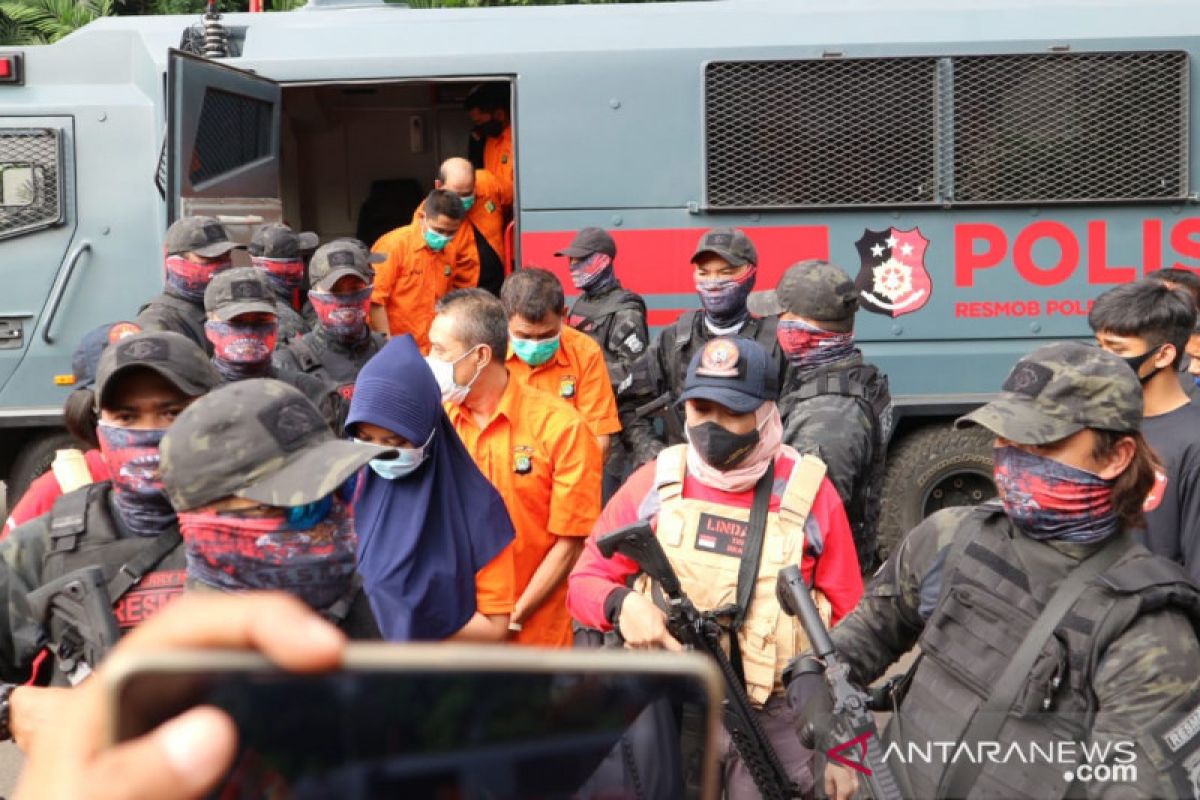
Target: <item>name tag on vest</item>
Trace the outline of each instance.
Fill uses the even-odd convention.
[[[701,513],[694,549],[720,554],[740,559],[744,551],[748,530],[748,523],[733,519]]]

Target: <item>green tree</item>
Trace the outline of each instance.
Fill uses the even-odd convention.
[[[114,0],[0,0],[0,45],[20,45],[41,44],[54,42],[98,18],[112,14],[114,10]]]

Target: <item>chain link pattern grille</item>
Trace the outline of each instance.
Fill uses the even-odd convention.
[[[1186,53],[1165,51],[1114,53],[960,57],[954,59],[953,200],[962,203],[1172,199],[1188,194],[1187,151],[1188,67]]]
[[[206,88],[189,171],[190,180],[193,186],[270,155],[272,106],[269,102],[213,88]]]
[[[705,75],[707,204],[715,209],[901,205],[1031,203],[1171,200],[1188,195],[1188,58],[1182,51],[1060,54],[711,63]]]
[[[61,183],[61,143],[58,131],[53,129],[0,129],[0,238],[6,238],[52,226],[63,221],[63,203]]]
[[[932,203],[935,198],[936,58],[897,58],[889,59],[735,62],[714,62],[706,67],[707,200],[710,206],[724,208],[912,204]]]

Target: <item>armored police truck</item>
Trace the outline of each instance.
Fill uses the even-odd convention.
[[[1089,302],[1104,289],[1163,267],[1200,268],[1200,217],[1196,211],[1191,59],[1200,55],[1200,5],[1191,0],[1009,0],[827,3],[822,0],[719,0],[697,3],[422,10],[364,0],[313,0],[298,12],[210,17],[103,18],[54,45],[0,52],[0,420],[10,493],[18,493],[64,439],[58,424],[73,348],[81,334],[103,321],[131,318],[160,285],[162,231],[179,214],[215,214],[243,239],[259,221],[281,220],[328,238],[359,233],[366,219],[404,225],[444,157],[465,154],[470,127],[462,99],[479,82],[504,82],[511,88],[516,186],[511,261],[566,271],[554,255],[579,227],[598,225],[614,232],[622,282],[646,296],[652,326],[697,306],[688,258],[703,228],[730,225],[746,228],[760,252],[760,289],[801,258],[828,258],[856,276],[861,299],[857,333],[869,357],[889,373],[897,408],[884,496],[886,539],[940,506],[980,501],[991,494],[990,442],[979,431],[953,433],[950,421],[994,393],[1014,360],[1041,340],[1085,336]]]

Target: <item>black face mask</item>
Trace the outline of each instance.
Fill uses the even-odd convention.
[[[709,421],[697,426],[687,426],[688,438],[703,460],[713,467],[721,471],[732,470],[745,460],[760,440],[760,434],[756,429],[744,434],[735,434],[714,422]]]
[[[1145,353],[1138,356],[1122,358],[1133,370],[1136,375],[1143,364],[1158,353],[1162,346],[1153,348]],[[1159,372],[1161,368],[1156,368],[1150,373],[1144,376],[1138,376],[1141,383],[1145,384]]]
[[[503,124],[497,120],[492,120],[475,126],[474,131],[482,138],[492,138],[497,137],[503,132]]]

